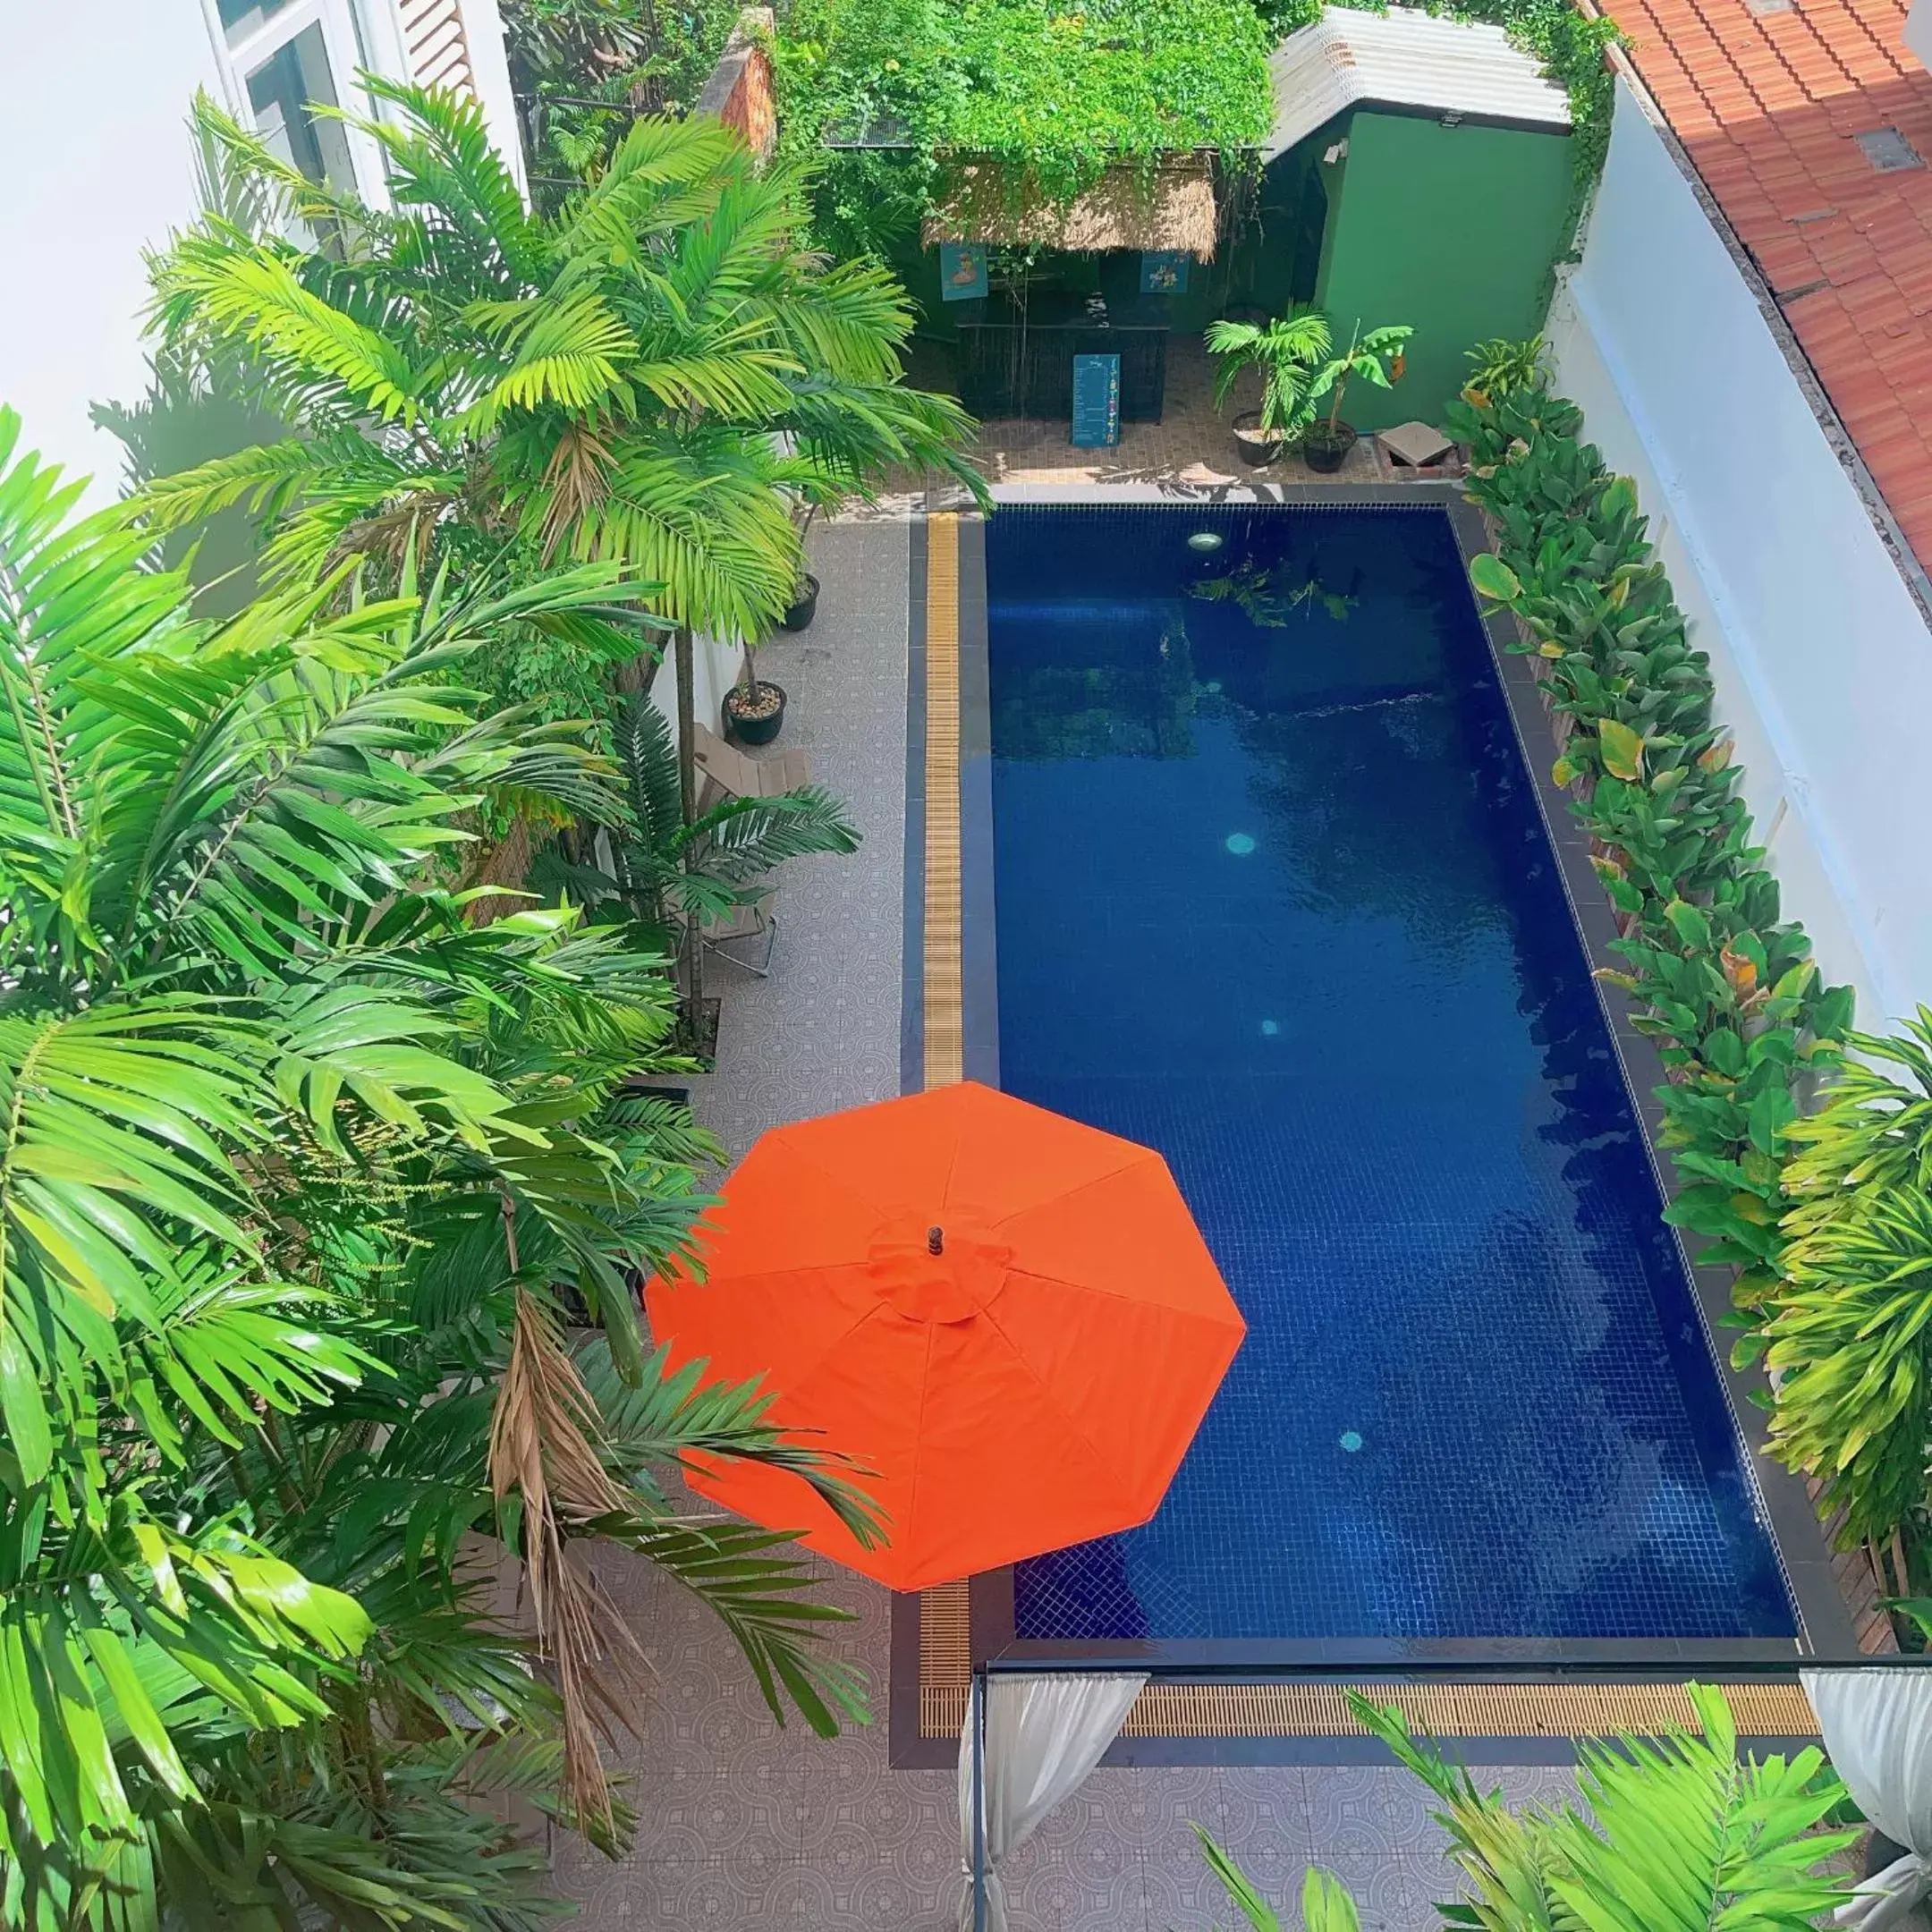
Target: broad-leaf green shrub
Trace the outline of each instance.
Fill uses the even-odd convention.
[[[1707,657],[1692,648],[1629,479],[1611,474],[1596,447],[1581,440],[1581,412],[1539,385],[1451,406],[1451,429],[1473,453],[1470,495],[1493,519],[1496,549],[1471,564],[1476,590],[1518,617],[1563,741],[1553,773],[1592,835],[1592,860],[1619,917],[1622,969],[1601,973],[1633,996],[1633,1025],[1656,1040],[1667,1073],[1664,1136],[1683,1185],[1665,1212],[1672,1224],[1707,1238],[1699,1259],[1736,1266],[1735,1320],[1751,1330],[1738,1345],[1740,1360],[1757,1359],[1766,1346],[1761,1325],[1784,1246],[1781,1176],[1800,1084],[1811,1071],[1836,1064],[1852,1013],[1851,989],[1822,986],[1802,928],[1780,917],[1778,887],[1755,843],[1727,739],[1714,724]]]
[[[1897,1038],[1852,1036],[1847,1044],[1853,1052],[1825,1106],[1785,1130],[1792,1150],[1783,1178],[1791,1209],[1784,1222],[1783,1275],[1767,1324],[1767,1363],[1779,1380],[1772,1445],[1787,1463],[1818,1476],[1827,1504],[1845,1510],[1845,1537],[1882,1541],[1904,1524],[1928,1496],[1928,1444],[1932,1441],[1932,1012],[1922,1009]]]

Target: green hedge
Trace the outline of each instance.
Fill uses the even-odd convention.
[[[1591,834],[1593,861],[1619,917],[1621,969],[1598,973],[1633,996],[1633,1025],[1656,1039],[1668,1073],[1664,1135],[1683,1186],[1666,1211],[1671,1223],[1707,1239],[1699,1259],[1737,1266],[1733,1322],[1747,1329],[1737,1359],[1757,1360],[1783,1247],[1781,1172],[1792,1151],[1782,1137],[1809,1073],[1837,1062],[1852,1016],[1852,989],[1822,986],[1802,928],[1780,917],[1778,887],[1754,843],[1728,741],[1712,722],[1713,689],[1706,655],[1692,648],[1629,479],[1610,473],[1596,447],[1580,440],[1581,415],[1573,404],[1537,389],[1492,400],[1472,391],[1451,410],[1451,429],[1473,453],[1469,494],[1494,520],[1496,549],[1470,566],[1477,591],[1520,619],[1553,709],[1568,728],[1553,773]]]

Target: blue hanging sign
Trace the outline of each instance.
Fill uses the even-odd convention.
[[[981,244],[962,242],[943,242],[939,244],[940,271],[943,301],[953,301],[986,297],[988,292],[987,251]]]
[[[1119,444],[1121,358],[1117,353],[1074,355],[1072,361],[1072,445],[1084,447],[1109,447]]]
[[[1191,258],[1187,251],[1164,250],[1143,250],[1140,257],[1140,293],[1169,295],[1186,292]]]

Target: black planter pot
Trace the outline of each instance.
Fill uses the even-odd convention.
[[[776,694],[777,705],[768,715],[741,716],[737,709],[741,690],[734,685],[723,700],[723,718],[727,735],[743,745],[761,745],[770,743],[777,738],[782,728],[787,699],[783,688],[760,679],[755,688],[759,694]]]
[[[788,631],[800,631],[809,627],[813,620],[820,588],[819,580],[808,572],[803,591],[787,609],[780,620],[780,627]]]
[[[1251,467],[1264,467],[1280,457],[1284,445],[1278,434],[1262,431],[1259,427],[1260,414],[1259,411],[1250,411],[1235,416],[1232,426],[1233,435],[1241,460]]]
[[[1360,436],[1353,427],[1346,423],[1336,423],[1332,428],[1326,421],[1314,424],[1302,435],[1301,452],[1309,469],[1318,473],[1334,473],[1339,471]]]

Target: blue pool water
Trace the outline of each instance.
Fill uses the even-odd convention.
[[[1000,1069],[1006,1089],[1164,1152],[1250,1325],[1250,1334],[1159,1514],[1136,1531],[1021,1564],[1015,1584],[1022,1638],[1719,1637],[1790,1635],[1793,1619],[1620,1074],[1446,519],[1436,508],[1376,512],[1163,507],[1001,510],[987,526]],[[1188,549],[1192,531],[1224,539],[1212,555]]]

